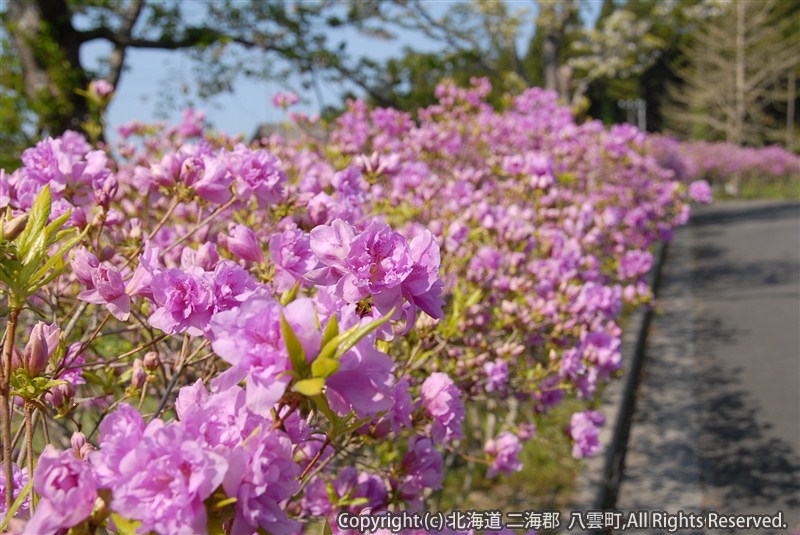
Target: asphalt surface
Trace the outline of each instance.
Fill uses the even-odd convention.
[[[800,529],[800,202],[734,202],[718,203],[695,211],[690,224],[678,231],[668,250],[658,302],[659,313],[652,320],[617,507],[620,511],[649,510],[697,512],[712,510],[725,514],[772,514],[783,510],[789,530]],[[679,533],[714,533],[710,530],[683,530]],[[738,530],[734,533],[767,533],[763,531]],[[644,533],[658,533],[666,530],[648,529]]]

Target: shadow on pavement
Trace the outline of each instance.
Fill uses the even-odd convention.
[[[741,209],[721,211],[710,209],[703,210],[693,214],[691,220],[691,225],[698,229],[704,226],[745,222],[769,221],[778,219],[791,218],[797,219],[800,214],[800,202],[792,201],[784,201],[749,207],[747,202],[732,202],[727,205],[741,205]]]
[[[700,265],[694,268],[691,273],[694,280],[703,282],[695,285],[695,295],[701,297],[708,295],[720,295],[727,290],[757,288],[769,291],[770,286],[782,286],[791,283],[800,277],[800,265],[796,262],[771,260],[765,261],[733,264],[729,263],[715,263],[707,265]],[[783,297],[796,298],[797,291],[785,293]]]
[[[741,506],[750,506],[759,511],[784,505],[794,508],[800,507],[800,462],[790,445],[776,438],[769,433],[771,426],[762,422],[757,409],[742,386],[744,379],[743,370],[714,363],[707,368],[705,386],[701,395],[702,410],[700,423],[702,431],[699,454],[702,482],[712,496],[719,496],[721,503],[709,503],[712,508],[724,508],[727,504],[735,503]]]
[[[695,351],[698,356],[698,366],[704,379],[699,391],[700,415],[700,435],[698,455],[703,485],[721,499],[721,503],[708,503],[710,508],[724,507],[730,503],[755,506],[761,510],[783,504],[793,508],[800,508],[800,460],[790,445],[778,439],[769,432],[772,426],[759,417],[760,410],[747,391],[746,384],[748,378],[743,367],[731,366],[718,357],[703,357],[712,353],[714,347],[734,345],[740,332],[726,327],[718,317],[704,316],[695,320]]]

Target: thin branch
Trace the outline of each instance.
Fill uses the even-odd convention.
[[[119,34],[124,36],[128,39],[131,39],[133,29],[140,16],[145,4],[145,0],[133,0],[127,10],[122,16],[123,23],[118,32]],[[119,83],[124,66],[126,53],[126,47],[122,45],[115,45],[110,58],[110,71],[108,80],[115,89]]]

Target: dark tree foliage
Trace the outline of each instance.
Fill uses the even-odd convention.
[[[445,77],[465,85],[472,76],[488,76],[494,89],[489,102],[502,106],[504,93],[515,93],[534,85],[557,90],[563,100],[585,115],[609,123],[625,121],[627,115],[616,103],[621,99],[641,98],[647,101],[647,124],[650,131],[663,129],[666,88],[684,86],[679,67],[687,63],[686,52],[700,23],[696,15],[703,0],[603,0],[599,6],[586,0],[550,0],[523,4],[490,0],[467,0],[451,3],[434,3],[423,0],[360,0],[354,3],[331,0],[216,0],[212,2],[189,0],[3,0],[0,4],[0,88],[0,166],[11,168],[21,148],[44,134],[56,135],[67,129],[87,130],[86,125],[97,124],[91,104],[81,92],[91,79],[104,78],[116,87],[123,82],[131,49],[181,50],[194,60],[196,93],[202,98],[231,90],[239,76],[300,80],[307,89],[322,79],[336,82],[353,95],[364,96],[374,104],[412,111],[433,102],[435,86]],[[591,41],[591,32],[603,36],[603,24],[624,11],[629,20],[647,22],[647,35],[661,44],[642,70],[624,73],[588,68],[581,58]],[[388,40],[403,34],[410,44],[389,60],[377,60],[367,48],[355,52],[345,41],[356,32],[372,38]],[[109,55],[100,65],[84,65],[80,59],[83,45],[99,41],[109,46]],[[797,90],[794,97],[764,108],[777,120],[797,112]],[[783,18],[796,20],[800,0],[783,0],[777,4]],[[604,66],[606,54],[619,54],[618,50],[599,51],[587,64]],[[593,28],[585,27],[586,12],[598,13]],[[437,46],[425,49],[418,37]],[[340,108],[333,107],[326,114],[335,115]]]
[[[124,77],[127,55],[131,49],[183,50],[191,53],[196,62],[199,94],[205,96],[229,90],[238,75],[284,77],[297,72],[307,80],[316,76],[327,76],[372,90],[363,80],[371,71],[349,57],[343,43],[331,42],[331,31],[348,25],[357,26],[362,18],[371,15],[365,4],[314,0],[293,1],[281,0],[217,0],[210,2],[175,0],[6,0],[0,6],[3,24],[2,75],[3,148],[16,144],[24,122],[29,133],[37,136],[45,134],[57,135],[67,129],[81,129],[90,118],[90,107],[81,92],[92,78],[104,78],[116,87]],[[104,64],[93,71],[81,62],[82,46],[95,41],[107,42],[111,51]],[[376,93],[370,95],[379,102],[383,96]]]

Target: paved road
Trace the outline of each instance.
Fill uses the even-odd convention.
[[[689,226],[679,230],[669,248],[658,303],[662,313],[653,318],[628,449],[625,472],[617,506],[623,511],[644,509],[697,511],[714,510],[724,513],[774,513],[783,509],[790,528],[800,528],[800,202],[725,202],[696,211]]]

